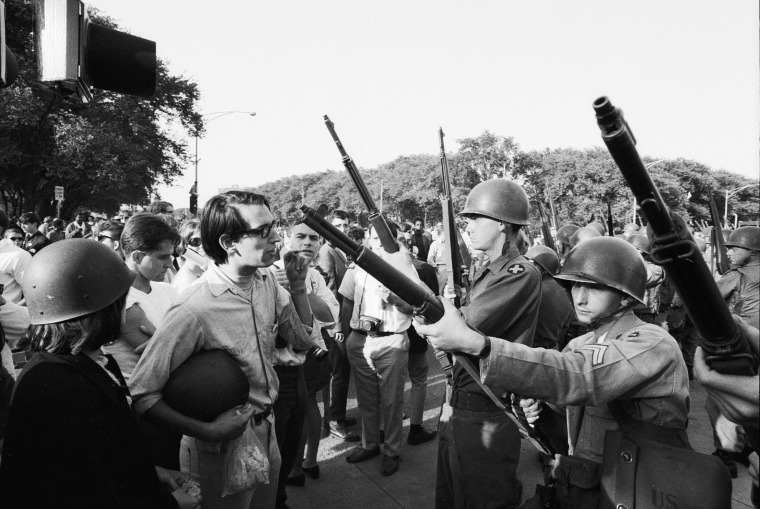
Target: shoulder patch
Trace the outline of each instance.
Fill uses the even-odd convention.
[[[578,348],[581,350],[588,350],[593,352],[592,359],[592,366],[596,366],[603,363],[603,359],[608,345],[596,344],[588,344]]]
[[[525,267],[521,264],[514,264],[508,268],[507,271],[514,275],[519,274],[525,271]]]

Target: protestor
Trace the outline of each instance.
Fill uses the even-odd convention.
[[[471,329],[451,304],[444,302],[445,316],[435,324],[417,326],[418,330],[435,348],[479,356],[482,381],[496,392],[509,391],[523,396],[521,403],[529,419],[536,420],[542,409],[537,400],[567,407],[568,437],[571,457],[561,456],[555,466],[554,479],[557,496],[571,498],[588,495],[588,500],[569,507],[594,507],[598,492],[582,490],[594,486],[594,480],[581,475],[584,486],[571,484],[580,479],[570,473],[576,471],[593,472],[596,467],[584,460],[600,463],[603,455],[605,431],[619,428],[617,415],[627,416],[643,432],[656,430],[658,437],[653,439],[677,447],[690,447],[685,431],[689,406],[688,382],[686,368],[674,339],[661,328],[644,323],[633,314],[631,307],[645,298],[646,270],[642,258],[630,244],[620,239],[601,237],[585,241],[569,253],[557,278],[571,287],[575,311],[580,321],[592,327],[593,331],[575,339],[562,351],[532,348],[479,333]]]
[[[42,223],[39,225],[38,230],[41,233],[46,236],[52,228],[53,218],[52,216],[45,216]]]
[[[353,431],[347,428],[356,424],[356,419],[346,417],[346,411],[351,369],[346,349],[345,339],[347,335],[343,330],[342,321],[348,322],[348,317],[342,318],[340,314],[336,325],[328,334],[327,344],[329,360],[332,372],[329,388],[323,391],[324,415],[324,427],[325,431],[345,441],[353,442],[361,440],[359,436]],[[320,248],[316,264],[323,274],[329,288],[341,306],[343,298],[338,291],[341,285],[348,266],[348,261],[344,253],[329,243],[324,243]],[[343,210],[334,210],[329,217],[331,224],[346,234],[350,230],[349,217]]]
[[[171,284],[179,294],[189,286],[200,278],[207,268],[209,263],[202,246],[200,227],[200,221],[196,219],[190,219],[185,222],[180,229],[180,243],[177,251],[182,262],[179,270],[172,280]]]
[[[469,193],[462,215],[469,218],[473,248],[484,252],[490,261],[471,277],[471,284],[460,312],[471,325],[483,332],[511,342],[532,346],[539,309],[541,281],[539,270],[518,252],[516,240],[521,227],[529,223],[529,202],[525,191],[516,183],[503,179],[495,179],[480,183]],[[515,425],[483,391],[457,360],[453,367],[453,378],[440,419],[436,490],[436,508],[493,507],[516,507],[521,500],[522,486],[516,475],[521,445],[520,435]]]
[[[640,234],[631,234],[626,240],[637,249],[643,258],[647,272],[646,291],[645,298],[643,303],[636,305],[633,310],[637,317],[648,323],[656,323],[656,318],[659,311],[660,300],[659,295],[659,288],[666,276],[662,267],[651,262],[649,256],[651,245],[646,235]]]
[[[555,251],[545,246],[534,246],[526,252],[525,257],[533,262],[539,269],[541,273],[541,299],[533,342],[533,347],[549,348],[563,350],[571,338],[566,337],[573,317],[573,308],[572,301],[565,289],[560,286],[554,278],[555,274],[559,271],[559,258]]]
[[[89,215],[89,212],[80,212],[76,214],[75,218],[66,228],[65,232],[66,238],[82,238],[91,234],[91,226],[86,221]]]
[[[436,237],[430,246],[427,257],[427,263],[436,269],[439,286],[439,293],[443,293],[443,292],[448,280],[447,275],[447,269],[445,253],[445,247],[446,239],[444,234],[443,236],[443,227],[442,223],[436,223]]]
[[[286,258],[286,274],[291,286],[288,293],[265,268],[275,262],[275,245],[280,239],[273,230],[274,220],[265,196],[247,192],[231,191],[211,198],[201,212],[201,237],[204,251],[214,262],[197,282],[181,295],[153,336],[132,375],[130,386],[136,412],[144,419],[182,433],[181,468],[200,481],[205,507],[222,508],[274,507],[280,463],[271,411],[278,392],[278,381],[272,365],[277,334],[298,349],[306,350],[316,345],[305,325],[313,326],[313,319],[306,292],[306,259],[294,255]],[[247,376],[250,388],[247,405],[228,409],[210,422],[201,421],[176,411],[163,398],[162,392],[171,374],[194,353],[202,350],[223,350],[233,358]],[[224,475],[224,453],[230,441],[244,433],[253,434],[262,446],[259,452],[269,463],[269,484],[259,484],[250,489],[222,497],[222,485],[230,479]]]
[[[34,255],[51,242],[46,236],[39,231],[39,219],[35,213],[27,212],[20,217],[20,223],[26,234],[24,247],[30,254]]]
[[[0,242],[0,283],[4,288],[3,294],[5,299],[16,304],[23,305],[24,299],[21,283],[23,282],[24,273],[27,265],[31,259],[31,255],[8,238],[6,234],[10,221],[4,210],[0,209],[0,234],[5,235]],[[23,235],[20,231],[16,234],[11,234],[21,237],[23,243]]]
[[[112,249],[124,260],[125,256],[122,247],[121,238],[124,228],[124,224],[118,221],[112,220],[114,221],[107,221],[101,224],[98,232],[96,238],[97,241],[104,244]]]
[[[403,422],[403,395],[409,347],[409,339],[407,331],[411,324],[412,308],[361,268],[356,268],[346,272],[339,293],[344,297],[341,314],[350,313],[350,332],[346,346],[356,385],[358,405],[362,423],[362,445],[353,449],[345,459],[350,463],[358,463],[380,455],[382,441],[384,454],[380,471],[383,476],[393,475],[399,467]],[[404,246],[399,242],[399,251],[391,255],[384,251],[375,228],[370,228],[369,248],[391,263],[406,276],[421,285],[420,281]],[[390,223],[391,234],[398,239],[397,225]],[[380,426],[381,416],[383,421],[384,441],[380,435]]]
[[[63,220],[57,218],[52,221],[52,228],[48,232],[47,236],[51,243],[54,242],[65,239],[65,224]]]
[[[285,483],[303,486],[305,477],[302,468],[305,442],[308,437],[310,443],[308,471],[318,477],[319,471],[316,459],[322,424],[316,397],[316,392],[326,385],[329,379],[329,365],[322,329],[332,328],[337,320],[339,307],[337,299],[328,288],[322,275],[312,265],[321,248],[320,236],[305,224],[300,223],[291,228],[289,252],[308,259],[310,264],[305,284],[319,334],[312,337],[321,347],[309,351],[297,350],[282,339],[277,339],[274,362],[279,384],[278,398],[274,405],[275,425],[276,436],[282,459],[278,487],[276,508],[285,508],[286,496]],[[290,286],[282,260],[278,260],[272,268],[278,283],[286,289]]]
[[[417,259],[424,261],[428,259],[429,250],[432,243],[432,237],[424,228],[424,223],[423,219],[419,217],[415,217],[413,220],[414,226],[411,235],[411,245],[417,248]]]
[[[106,247],[86,240],[67,240],[54,244],[35,257],[28,267],[24,288],[32,318],[31,349],[34,354],[20,374],[13,397],[0,467],[0,490],[5,505],[18,508],[67,507],[90,508],[120,507],[141,508],[200,508],[200,498],[188,495],[179,485],[187,480],[181,473],[153,466],[127,399],[126,383],[114,358],[100,354],[100,347],[118,337],[128,288],[133,277],[118,256]]]
[[[20,229],[15,227],[11,227],[6,230],[5,229],[4,238],[9,240],[12,244],[26,251],[25,246],[26,238],[26,234]]]

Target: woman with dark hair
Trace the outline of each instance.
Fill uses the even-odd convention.
[[[128,402],[126,384],[114,359],[101,354],[100,348],[119,336],[127,292],[134,277],[114,251],[102,244],[83,239],[58,241],[32,259],[26,271],[23,287],[31,317],[31,350],[34,354],[19,376],[10,409],[0,472],[0,491],[5,506],[18,508],[59,507],[96,508],[113,507],[156,508],[199,507],[200,499],[187,494],[177,483],[186,481],[179,472],[154,467]]]

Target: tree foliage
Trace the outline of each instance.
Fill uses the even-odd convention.
[[[169,183],[183,171],[188,158],[183,133],[190,135],[202,129],[202,118],[196,110],[199,93],[197,85],[184,77],[172,75],[162,61],[158,62],[156,94],[150,98],[137,98],[96,89],[92,102],[86,104],[35,82],[36,66],[32,0],[18,0],[7,5],[8,44],[19,60],[20,76],[14,85],[1,92],[0,111],[0,194],[4,208],[14,214],[34,210],[42,216],[53,212],[53,186],[64,186],[66,199],[63,204],[62,215],[67,218],[77,207],[110,212],[116,211],[121,203],[145,203],[149,198],[152,190],[158,183]],[[94,9],[89,15],[94,23],[118,29],[114,22]]]

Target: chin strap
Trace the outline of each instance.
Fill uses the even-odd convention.
[[[595,330],[600,327],[611,321],[611,319],[620,313],[628,310],[633,308],[637,303],[635,301],[628,304],[619,307],[615,310],[607,313],[604,313],[590,321],[587,325],[588,328]],[[620,318],[619,316],[615,321]]]

